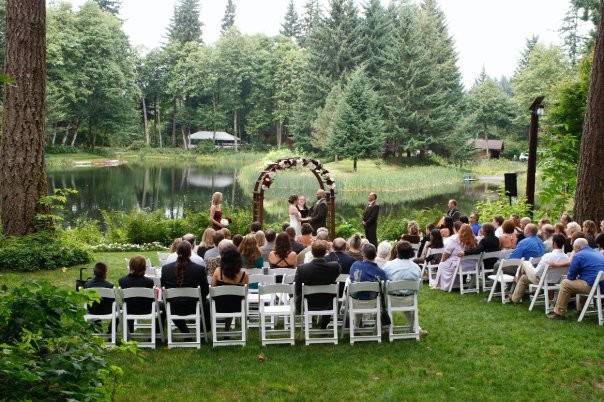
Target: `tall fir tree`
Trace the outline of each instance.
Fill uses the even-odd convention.
[[[301,27],[298,14],[296,10],[294,0],[290,0],[288,4],[287,11],[282,24],[281,27],[280,33],[286,37],[295,39],[299,41],[301,37]]]
[[[362,68],[359,68],[349,76],[349,81],[344,89],[342,97],[335,113],[333,131],[329,139],[328,146],[330,152],[343,159],[353,159],[353,171],[357,170],[358,159],[374,157],[379,154],[383,146],[383,122],[379,108],[377,95],[371,86],[371,82],[365,74]]]
[[[168,30],[169,40],[183,43],[190,42],[202,42],[202,24],[200,20],[200,7],[199,0],[178,0],[175,6],[173,15]]]
[[[307,38],[311,35],[311,33],[317,26],[320,20],[321,16],[321,11],[320,4],[319,0],[307,0],[304,6],[304,13],[301,20],[300,24],[301,34],[299,43],[301,47],[306,47]]]
[[[116,16],[119,15],[119,14],[121,7],[122,0],[95,0],[95,1],[103,10],[108,12]]]
[[[365,70],[368,77],[375,79],[378,75],[383,63],[390,45],[393,39],[393,23],[387,11],[382,5],[380,0],[371,0],[364,6],[364,19],[361,28],[360,36],[362,45],[362,59],[365,64]]]
[[[222,21],[221,27],[221,31],[223,34],[235,25],[236,7],[233,0],[227,0],[225,11]]]
[[[535,47],[539,42],[539,35],[532,35],[531,37],[526,39],[525,47],[522,51],[515,73],[516,74],[527,66],[529,59],[531,53]]]

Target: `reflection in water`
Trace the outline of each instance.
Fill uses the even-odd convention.
[[[251,208],[251,199],[237,184],[237,172],[233,169],[216,169],[194,166],[167,167],[155,166],[133,166],[123,165],[118,167],[88,168],[65,171],[54,171],[49,174],[49,191],[62,188],[75,188],[79,193],[70,198],[65,214],[66,222],[71,223],[80,217],[85,217],[102,220],[101,211],[164,210],[166,217],[175,218],[181,217],[188,211],[202,212],[208,210],[212,193],[216,191],[222,192],[227,204],[243,208]],[[494,190],[494,186],[484,183],[460,184],[456,192],[426,198],[416,201],[389,204],[387,198],[380,199],[382,216],[408,217],[415,210],[429,208],[445,209],[448,198],[457,198],[461,211],[469,215],[475,202],[483,197],[487,191]],[[344,192],[338,195],[337,214],[347,219],[360,219],[364,205],[356,205],[346,201],[354,196],[350,193]],[[281,204],[285,205],[285,200],[279,200],[269,190],[266,194],[265,206],[275,206],[266,214],[267,222],[276,222],[287,219],[287,207],[280,208]],[[360,201],[365,197],[358,196],[353,198]]]

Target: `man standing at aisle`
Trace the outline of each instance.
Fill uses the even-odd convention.
[[[377,203],[377,195],[373,192],[369,194],[368,200],[369,202],[365,210],[363,216],[363,224],[365,231],[365,236],[370,243],[377,247],[377,224],[379,213],[379,206]]]
[[[461,212],[457,209],[457,202],[455,199],[451,199],[448,203],[448,207],[447,216],[451,217],[452,218],[454,222],[459,221],[461,216]]]

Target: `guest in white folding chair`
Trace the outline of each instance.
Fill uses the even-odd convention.
[[[146,265],[146,258],[140,255],[136,255],[129,260],[129,274],[119,279],[118,283],[121,289],[134,288],[145,288],[154,289],[154,280],[150,278],[145,277]],[[139,298],[137,297],[128,299],[127,308],[129,314],[137,315],[150,314],[152,305],[154,301],[148,298]],[[132,320],[128,320],[128,328],[130,332],[134,332],[134,324]],[[158,323],[157,328],[159,329]]]
[[[111,289],[115,286],[106,280],[108,268],[106,264],[102,262],[99,262],[94,265],[93,272],[94,277],[86,282],[83,287],[86,289],[93,288],[107,288]],[[101,299],[99,302],[95,302],[91,305],[88,306],[88,313],[96,315],[104,315],[111,314],[112,306],[114,300]],[[109,333],[111,330],[111,326],[109,326]]]
[[[562,281],[560,286],[560,290],[554,311],[549,314],[547,318],[554,319],[564,319],[570,298],[577,294],[585,294],[589,293],[599,272],[604,270],[604,255],[593,249],[589,245],[587,239],[579,238],[573,244],[573,248],[577,252],[570,263],[553,263],[549,265],[552,267],[560,267],[569,266],[567,278]],[[577,311],[581,311],[581,306],[577,306]],[[602,291],[604,291],[604,284],[602,284]]]
[[[329,231],[325,228],[318,228],[317,233],[315,241],[320,241],[324,243],[326,247],[326,251],[325,258],[327,262],[333,262],[337,260],[336,256],[331,252],[332,245],[329,241]],[[311,247],[307,247],[303,252],[298,255],[298,260],[300,260],[300,256],[305,252],[304,256],[303,263],[309,263],[314,258],[311,251],[312,244]]]
[[[533,258],[543,257],[544,249],[543,243],[537,235],[538,231],[538,227],[534,224],[530,223],[524,227],[524,239],[519,242],[514,250],[509,257],[511,259],[523,259],[527,261]],[[504,269],[504,273],[510,275],[516,275],[516,267],[509,267]]]
[[[213,238],[213,236],[215,232],[213,228],[206,228],[203,233],[202,238],[202,240],[197,249],[197,255],[198,255],[202,258],[204,258],[206,252],[212,248],[214,247]]]
[[[180,242],[176,246],[174,251],[170,254],[168,256],[165,261],[164,265],[167,265],[176,262],[178,258],[178,254],[177,252]],[[192,262],[203,267],[206,267],[206,263],[203,258],[199,256],[196,252],[192,252],[192,254],[190,258]],[[195,236],[191,235],[184,235],[182,241],[188,242],[192,250],[194,249]]]
[[[390,255],[393,247],[392,246],[390,242],[386,241],[383,241],[378,245],[377,250],[377,255],[375,261],[377,265],[381,268],[390,260]]]
[[[465,255],[475,255],[483,253],[487,253],[491,252],[500,251],[500,239],[495,236],[495,229],[493,225],[489,223],[485,223],[481,228],[481,232],[484,237],[479,241],[477,246],[468,250],[461,252],[459,256],[461,257]],[[497,259],[491,259],[484,260],[484,266],[485,270],[492,270]]]
[[[350,271],[350,268],[354,262],[358,261],[346,252],[347,246],[346,240],[342,238],[335,238],[332,246],[333,250],[332,255],[336,258],[333,260],[338,262],[341,268],[341,273],[348,275]]]
[[[410,243],[417,244],[421,242],[420,231],[418,223],[416,221],[410,220],[407,226],[407,234],[402,235],[400,240],[404,240],[409,242]]]
[[[456,280],[455,269],[460,259],[459,255],[467,250],[473,249],[477,244],[471,228],[468,224],[463,224],[459,231],[458,237],[445,244],[445,250],[443,254],[441,262],[439,264],[435,283],[430,285],[437,289],[448,291],[451,286],[451,282]]]
[[[503,216],[499,215],[498,215],[493,218],[492,223],[495,228],[495,234],[498,238],[499,237],[503,234],[503,228],[502,226],[505,220]]]
[[[569,258],[564,252],[564,245],[566,240],[564,236],[559,234],[557,234],[552,237],[552,244],[553,248],[552,252],[544,254],[536,268],[528,261],[524,261],[521,267],[520,277],[512,295],[509,301],[513,303],[519,303],[521,300],[529,284],[538,284],[545,268],[547,266],[557,263],[561,263],[565,264],[569,262]]]
[[[271,229],[268,229],[265,233],[265,237],[266,243],[262,246],[260,248],[261,256],[263,257],[264,261],[268,261],[270,252],[274,250],[275,248],[276,237],[277,235],[275,231]]]
[[[204,309],[206,324],[210,323],[209,314],[209,308],[206,298],[209,292],[209,288],[206,271],[204,267],[195,263],[192,258],[192,245],[187,241],[182,241],[177,250],[177,261],[167,264],[162,267],[161,280],[161,286],[166,289],[177,288],[195,288],[200,287]],[[194,315],[197,301],[190,298],[178,298],[171,301],[171,309],[173,314],[178,315]],[[181,333],[190,333],[185,321],[175,320],[174,323]]]
[[[221,266],[215,270],[212,279],[212,286],[215,287],[228,285],[233,286],[246,286],[249,282],[249,277],[243,269],[242,259],[241,255],[235,246],[232,245],[225,248],[221,253]],[[219,296],[215,298],[216,310],[219,313],[229,313],[240,312],[241,308],[241,297],[235,296]],[[232,320],[230,317],[225,320],[225,330],[230,331]]]
[[[553,249],[553,241],[552,239],[555,232],[554,226],[548,223],[547,223],[542,226],[541,225],[540,233],[537,235],[542,239],[544,246],[544,251],[548,253],[552,251]]]
[[[397,243],[395,247],[397,254],[397,258],[386,263],[383,268],[388,281],[415,281],[421,284],[421,269],[413,260],[415,253],[410,243],[403,240]],[[409,323],[413,323],[414,319],[413,312],[405,312],[405,315]],[[420,328],[420,336],[426,336],[428,332]]]
[[[350,280],[352,283],[357,282],[376,282],[385,281],[387,278],[385,272],[379,267],[375,261],[377,254],[376,248],[371,244],[365,244],[361,250],[363,257],[363,261],[357,261],[351,266],[350,273]],[[352,297],[363,300],[374,298],[369,292],[359,292],[356,294],[352,295]]]
[[[417,258],[413,261],[418,264],[426,262],[430,264],[437,264],[441,261],[442,253],[433,254],[426,256],[428,249],[434,250],[444,248],[444,244],[441,232],[437,229],[432,229],[429,236],[429,241],[426,243],[424,256],[420,258]]]
[[[208,262],[214,258],[220,257],[220,253],[219,246],[220,242],[225,239],[224,232],[220,230],[214,232],[212,239],[213,247],[207,250],[206,251],[204,257],[204,261]]]
[[[296,271],[295,280],[296,308],[299,314],[302,310],[302,284],[310,286],[314,286],[334,284],[341,271],[338,262],[329,262],[325,260],[325,256],[327,249],[327,244],[323,241],[315,241],[311,247],[311,251],[314,258],[311,262],[299,266]],[[307,297],[309,308],[313,310],[332,309],[333,296],[329,295],[315,294]],[[322,329],[327,328],[331,318],[327,316],[322,317],[320,325]]]

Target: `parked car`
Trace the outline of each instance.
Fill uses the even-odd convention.
[[[528,161],[529,157],[528,159],[528,154],[526,153],[521,153],[519,156],[519,161]]]

